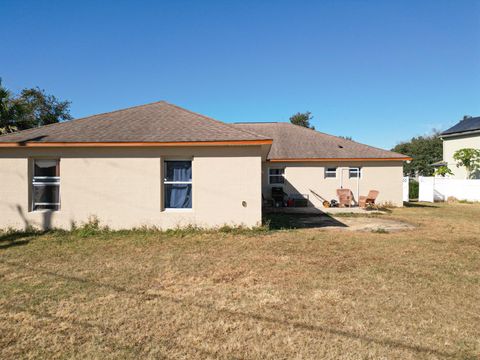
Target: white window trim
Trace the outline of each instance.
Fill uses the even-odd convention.
[[[268,181],[269,185],[277,185],[279,186],[284,185],[285,181],[285,167],[269,167],[268,170]],[[283,183],[272,183],[271,181],[271,177],[283,177]],[[270,170],[283,170],[283,173],[281,174],[270,174]]]
[[[189,208],[171,208],[165,207],[165,197],[163,200],[163,210],[167,212],[192,212],[194,204],[193,193],[193,159],[186,159],[171,158],[167,159],[164,159],[163,162],[164,163],[163,168],[164,173],[163,180],[163,196],[165,196],[165,185],[172,184],[184,184],[192,186],[192,206]],[[183,162],[187,161],[191,163],[191,167],[192,173],[190,181],[166,181],[167,167],[167,162],[176,162],[174,161]]]
[[[164,211],[167,212],[193,212],[193,198],[192,201],[192,208],[164,208]]]
[[[54,159],[32,158],[32,166],[31,191],[31,212],[56,212],[60,211],[61,204],[60,183],[60,176],[34,176],[35,168],[35,162],[38,160],[54,160],[57,162],[57,166],[60,167],[60,159]],[[34,196],[33,191],[34,187],[41,187],[44,186],[54,186],[58,187],[59,195],[59,202],[57,203],[37,202],[34,201]],[[58,209],[35,209],[36,205],[41,206],[58,206]],[[48,179],[55,180],[50,182],[46,181],[37,181],[40,180],[49,180]]]
[[[348,173],[349,179],[357,179],[355,178],[361,179],[362,177],[362,167],[349,167],[348,169]],[[350,176],[350,171],[353,170],[357,171],[359,176],[356,177]]]
[[[60,177],[58,176],[51,176],[53,177],[45,176],[34,176],[33,179],[51,179],[60,180]]]
[[[325,167],[324,170],[324,178],[327,179],[336,179],[337,177],[337,175],[338,167]],[[333,174],[336,176],[327,176],[327,174]],[[335,169],[334,172],[332,171],[327,170],[330,169]]]

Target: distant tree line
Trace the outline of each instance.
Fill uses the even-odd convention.
[[[432,176],[435,171],[435,167],[431,165],[443,159],[443,148],[442,141],[439,136],[440,132],[434,129],[430,135],[414,137],[408,141],[400,143],[391,150],[408,156],[414,158],[410,162],[404,164],[404,176]]]

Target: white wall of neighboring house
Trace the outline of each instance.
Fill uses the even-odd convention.
[[[480,149],[480,132],[461,135],[447,136],[443,136],[443,160],[447,165],[454,175],[427,177],[419,177],[419,201],[433,202],[436,201],[446,201],[450,198],[454,198],[459,200],[476,201],[480,201],[480,174],[476,173],[472,177],[468,179],[468,172],[464,166],[457,167],[457,163],[453,157],[455,152],[461,149],[469,148]]]
[[[465,148],[473,148],[480,149],[480,131],[479,133],[459,136],[449,137],[443,137],[443,161],[447,163],[449,168],[453,173],[454,175],[449,178],[462,179],[467,179],[467,172],[465,168],[456,166],[456,162],[453,157],[454,153],[458,150]],[[480,174],[477,174],[477,177],[480,177]]]

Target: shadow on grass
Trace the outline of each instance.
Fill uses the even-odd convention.
[[[12,247],[27,245],[30,241],[32,237],[41,235],[45,233],[45,231],[12,231],[10,232],[0,233],[0,249],[4,249]]]
[[[423,203],[413,202],[404,202],[404,206],[410,208],[438,208],[438,206],[434,205],[427,204]]]
[[[4,249],[12,247],[27,245],[30,241],[25,239],[24,240],[12,241],[13,242],[1,243],[0,241],[0,249]]]
[[[269,213],[264,215],[263,222],[268,226],[270,230],[302,229],[311,228],[336,227],[346,227],[348,226],[327,214],[296,214],[274,213]]]
[[[138,291],[126,287],[71,275],[64,274],[35,267],[24,264],[6,261],[0,259],[0,263],[18,269],[31,271],[37,274],[41,274],[66,281],[76,282],[99,288],[111,290],[131,296],[141,301],[146,301],[154,299],[158,299],[171,302],[183,306],[190,306],[202,309],[222,315],[226,315],[230,317],[269,323],[280,326],[319,333],[327,333],[343,337],[368,343],[373,343],[387,347],[392,347],[414,352],[418,354],[429,354],[449,358],[453,356],[454,354],[423,346],[414,344],[410,344],[400,340],[385,338],[378,338],[363,334],[322,325],[310,324],[295,319],[287,314],[282,318],[278,318],[261,314],[230,310],[223,307],[219,307],[212,303],[208,304],[176,298],[168,295],[154,294],[148,294],[143,290]],[[23,308],[22,311],[30,312],[32,309]],[[6,305],[14,310],[15,306]],[[86,323],[90,326],[96,326],[92,324]],[[72,321],[73,324],[77,323]]]

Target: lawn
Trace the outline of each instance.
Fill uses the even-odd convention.
[[[52,232],[44,234],[0,234],[0,358],[136,358],[321,359],[365,359],[478,358],[480,354],[480,204],[421,205],[393,210],[383,218],[405,221],[416,226],[414,230],[398,232],[358,232],[339,229],[308,229],[203,233],[192,231],[164,233],[149,231],[123,232]]]

